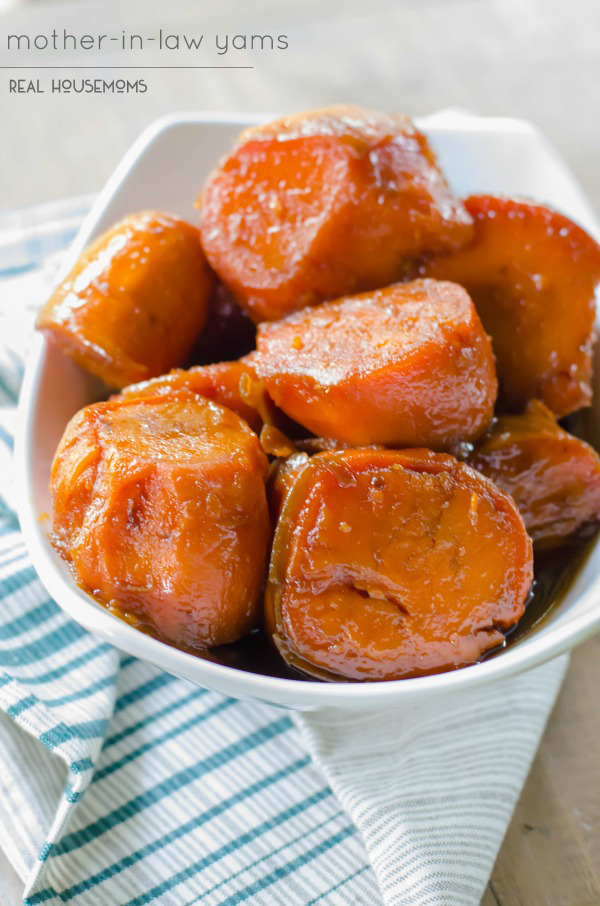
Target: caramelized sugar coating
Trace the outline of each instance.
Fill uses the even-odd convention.
[[[532,548],[514,501],[479,474],[448,455],[423,450],[385,451],[355,449],[337,453],[316,454],[301,470],[284,503],[275,538],[266,595],[267,621],[279,650],[288,663],[323,679],[388,680],[439,672],[475,663],[483,653],[504,642],[503,632],[513,626],[522,615],[532,581]]]
[[[284,505],[301,471],[310,461],[310,455],[305,452],[293,452],[287,457],[277,459],[272,465],[267,487],[268,500],[272,523],[276,525]]]
[[[556,545],[585,526],[600,521],[600,458],[592,447],[562,429],[548,409],[539,401],[532,401],[523,415],[503,416],[499,417],[468,459],[470,465],[492,480],[498,487],[513,497],[521,513],[528,532],[536,544],[547,547]]]
[[[102,602],[116,605],[154,627],[163,638],[176,644],[200,648],[234,641],[257,625],[271,533],[265,490],[267,462],[255,435],[244,421],[227,409],[189,393],[181,392],[143,399],[117,400],[85,407],[69,422],[52,466],[51,486],[54,500],[54,542],[61,555],[70,562],[78,581]]]
[[[512,411],[521,411],[531,398],[541,399],[559,418],[590,403],[591,358],[595,312],[594,287],[600,279],[600,247],[590,236],[564,216],[539,204],[479,194],[466,200],[466,206],[474,221],[475,233],[473,241],[463,249],[425,262],[419,271],[422,275],[455,281],[467,289],[474,301],[486,331],[491,335],[497,365],[502,403]]]
[[[201,232],[203,246],[214,269],[255,321],[272,320],[326,299],[387,285],[402,276],[405,260],[427,253],[458,248],[471,238],[472,224],[461,202],[454,198],[426,140],[407,117],[384,114],[355,107],[336,107],[287,117],[243,132],[235,149],[210,176],[202,194]]]
[[[193,367],[188,370],[176,369],[167,374],[125,388],[119,398],[130,399],[159,396],[181,390],[192,392],[232,410],[244,419],[254,431],[259,433],[265,420],[269,405],[264,389],[257,379],[254,368],[247,362],[243,360]]]
[[[269,456],[275,457],[277,459],[286,459],[297,452],[297,448],[295,442],[286,435],[283,431],[271,424],[264,424],[260,432],[260,440],[263,451]]]
[[[109,386],[119,388],[163,373],[184,363],[197,336],[205,324],[213,277],[200,245],[198,230],[180,219],[163,213],[147,211],[125,218],[93,243],[55,290],[41,311],[36,325],[81,366],[102,379]]]
[[[420,280],[407,284],[398,284],[375,292],[333,301],[292,315],[279,322],[261,324],[257,335],[258,349],[251,359],[274,404],[314,434],[354,445],[380,444],[442,448],[457,440],[475,438],[484,431],[492,417],[497,386],[491,346],[468,294],[460,287],[445,281]]]

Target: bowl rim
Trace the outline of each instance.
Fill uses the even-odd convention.
[[[586,608],[583,613],[541,635],[529,637],[524,644],[500,652],[497,656],[470,666],[431,675],[381,682],[322,682],[258,674],[206,660],[147,635],[120,620],[71,581],[64,579],[57,566],[57,555],[50,547],[39,516],[34,507],[32,434],[37,392],[48,351],[48,340],[36,333],[28,356],[19,401],[14,455],[18,516],[26,544],[36,571],[47,590],[61,608],[88,630],[128,653],[201,685],[230,690],[227,694],[269,702],[289,703],[300,702],[311,707],[381,704],[451,692],[482,685],[537,666],[586,640],[600,630],[600,604],[589,606],[599,597],[600,573],[576,600]],[[99,194],[66,255],[56,278],[56,283],[68,271],[89,240],[109,202],[124,182],[141,154],[171,128],[189,125],[243,125],[264,121],[269,115],[261,114],[184,112],[163,117],[152,123],[130,147]],[[446,131],[460,127],[528,133],[542,142],[544,149],[568,171],[558,154],[539,131],[526,121],[502,117],[481,117],[460,112],[443,111],[430,117],[415,119],[419,126],[431,125]],[[584,193],[580,191],[581,199],[595,221],[595,216]]]

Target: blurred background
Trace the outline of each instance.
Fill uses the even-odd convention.
[[[286,51],[239,52],[224,59],[207,50],[194,63],[252,65],[252,70],[126,70],[130,78],[143,77],[149,86],[145,95],[112,95],[8,94],[8,76],[43,77],[119,77],[119,67],[95,71],[58,70],[2,72],[1,99],[4,125],[0,132],[0,205],[5,209],[98,190],[136,135],[156,117],[184,109],[279,112],[338,102],[351,102],[422,115],[447,106],[461,107],[479,114],[519,116],[532,120],[544,131],[571,165],[595,204],[600,208],[600,169],[596,166],[600,96],[600,3],[596,0],[344,0],[303,0],[285,3],[278,0],[174,0],[164,3],[130,0],[0,0],[2,32],[1,65],[7,65],[6,38],[7,33],[48,33],[54,27],[81,34],[120,33],[122,28],[144,33],[163,28],[171,32],[288,35],[289,47]],[[86,65],[152,63],[147,53],[112,54],[104,50],[85,53]],[[82,57],[49,51],[18,60],[68,66]]]

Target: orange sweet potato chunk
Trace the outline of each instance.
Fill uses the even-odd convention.
[[[147,211],[125,218],[93,243],[55,290],[41,311],[37,326],[79,364],[112,387],[120,387],[158,375],[184,363],[206,320],[207,306],[213,283],[213,277],[200,245],[198,230],[180,219],[163,213]]]
[[[355,107],[337,107],[295,115],[244,132],[232,152],[210,176],[201,196],[201,231],[203,247],[214,269],[255,321],[272,320],[326,299],[387,285],[402,276],[405,260],[427,253],[457,248],[470,239],[472,227],[463,205],[452,195],[426,139],[406,117],[383,114]]]
[[[200,648],[232,642],[257,625],[271,534],[265,486],[268,465],[255,433],[234,413],[192,394],[182,392],[142,399],[119,400],[87,406],[70,421],[52,465],[51,487],[54,501],[54,544],[71,566],[79,582],[100,600],[136,616],[169,641],[182,646]]]
[[[471,466],[489,478],[501,489],[512,496],[520,511],[529,534],[538,546],[550,547],[559,544],[583,528],[600,522],[600,458],[591,446],[562,429],[546,406],[538,401],[532,401],[524,414],[498,417],[489,433],[477,444],[467,460]]]
[[[450,456],[425,450],[392,451],[356,449],[315,455],[299,471],[293,487],[283,498],[283,507],[276,532],[266,593],[266,623],[282,656],[293,666],[321,679],[389,680],[435,673],[475,663],[483,653],[503,643],[503,632],[514,626],[523,613],[532,582],[532,547],[514,501],[475,471]]]
[[[354,445],[379,444],[444,448],[460,440],[472,439],[483,433],[492,417],[497,386],[491,346],[467,292],[453,283],[420,279],[408,284],[397,284],[382,290],[334,301],[290,315],[282,321],[260,324],[252,362],[276,406],[316,435]]]
[[[466,199],[465,205],[474,221],[475,234],[472,242],[461,250],[425,261],[419,269],[421,275],[454,281],[464,286],[472,296],[484,326],[491,337],[496,358],[502,404],[511,411],[522,411],[530,399],[541,399],[559,418],[590,403],[591,358],[595,312],[594,289],[600,278],[600,246],[578,226],[559,213],[536,203],[479,194]]]
[[[176,369],[169,373],[144,382],[130,385],[121,392],[120,398],[129,399],[159,396],[181,390],[192,392],[232,410],[244,419],[254,431],[260,432],[265,418],[266,408],[269,404],[262,387],[258,382],[253,367],[244,360],[192,367],[188,370]]]
[[[276,525],[284,505],[301,471],[310,461],[310,455],[305,452],[294,451],[288,456],[277,459],[272,466],[267,484],[267,494],[272,523]]]

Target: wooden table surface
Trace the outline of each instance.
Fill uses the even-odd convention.
[[[596,206],[600,210],[599,124],[600,98],[600,3],[596,0],[364,0],[310,0],[286,5],[274,0],[169,0],[167,17],[163,5],[125,0],[81,0],[27,5],[5,16],[3,26],[41,31],[48,25],[67,26],[75,31],[101,30],[107,26],[184,28],[209,31],[288,34],[289,51],[253,57],[252,71],[148,72],[148,93],[136,96],[10,96],[0,87],[4,127],[0,132],[0,204],[5,208],[33,204],[71,194],[92,192],[99,188],[133,138],[157,116],[183,109],[286,111],[337,102],[352,102],[420,115],[447,106],[460,106],[476,113],[524,117],[538,124],[566,158]],[[600,894],[600,640],[592,640],[573,653],[571,667],[498,858],[482,906],[599,906]],[[0,856],[0,904],[7,906],[20,902],[22,886]]]

